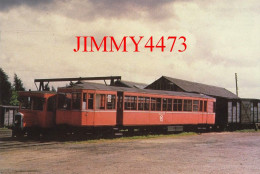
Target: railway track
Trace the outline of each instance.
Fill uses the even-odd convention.
[[[8,129],[0,129],[0,152],[3,151],[14,149],[22,148],[35,147],[40,146],[44,146],[58,144],[62,143],[63,142],[49,141],[51,142],[39,140],[32,140],[24,138],[25,139],[16,139],[12,138],[12,131]]]
[[[3,151],[15,149],[22,148],[36,147],[40,146],[44,146],[51,145],[59,144],[62,142],[47,142],[31,141],[20,142],[18,141],[1,141],[0,139],[0,152]]]

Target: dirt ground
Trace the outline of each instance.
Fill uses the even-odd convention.
[[[189,174],[194,173],[205,173],[220,174],[227,173],[231,174],[254,173],[260,173],[260,132],[246,133],[235,133],[226,132],[222,133],[207,133],[199,135],[193,135],[171,138],[173,137],[149,139],[109,141],[105,142],[93,143],[79,142],[81,143],[69,143],[20,149],[10,150],[0,152],[0,174],[13,173],[78,173],[130,173],[185,173]]]

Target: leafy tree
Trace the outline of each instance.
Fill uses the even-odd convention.
[[[8,80],[8,76],[7,75],[3,70],[4,69],[0,68],[0,104],[8,105],[11,97],[11,84]]]
[[[14,77],[14,82],[13,86],[15,91],[25,91],[25,89],[21,80],[17,75],[15,72]]]

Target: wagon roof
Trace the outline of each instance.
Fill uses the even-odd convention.
[[[162,78],[164,78],[175,84],[181,88],[185,91],[187,92],[191,92],[203,94],[213,96],[219,97],[230,98],[235,99],[239,97],[236,95],[224,88],[210,85],[208,85],[200,83],[193,82],[184,80],[173,78],[165,76],[162,76]]]
[[[84,82],[80,84],[75,84],[71,86],[66,87],[58,88],[58,92],[61,89],[89,89],[96,90],[115,91],[129,92],[144,93],[151,94],[168,95],[189,97],[208,98],[214,98],[203,94],[190,93],[184,92],[167,91],[159,90],[144,89],[132,88],[123,87],[111,86],[107,86],[103,84],[94,83],[88,82]]]

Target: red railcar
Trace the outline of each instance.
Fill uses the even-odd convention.
[[[100,84],[90,83],[82,83],[70,87],[58,88],[58,106],[56,114],[56,125],[67,125],[75,127],[84,127],[88,128],[99,127],[116,127],[133,127],[137,126],[141,127],[154,126],[190,125],[213,125],[215,122],[215,118],[214,107],[215,99],[204,95],[190,93],[166,91],[149,90],[118,87],[108,86]]]
[[[54,92],[50,92],[42,91],[44,92],[36,91],[26,91],[22,92],[18,92],[18,99],[20,102],[19,110],[18,114],[16,114],[14,119],[13,136],[17,134],[25,134],[23,133],[33,134],[39,132],[36,130],[51,128],[55,126],[56,104],[56,93]]]

